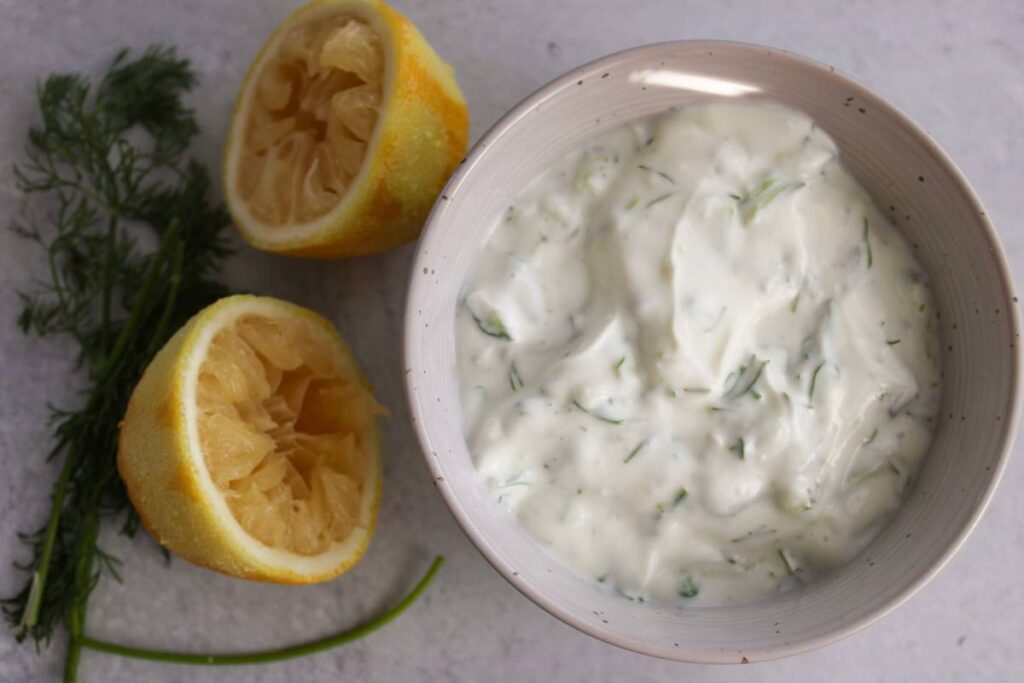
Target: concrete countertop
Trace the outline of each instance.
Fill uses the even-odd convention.
[[[436,552],[449,560],[427,595],[398,621],[362,641],[316,656],[268,666],[210,669],[138,662],[87,651],[80,671],[84,681],[481,681],[835,681],[1024,681],[1024,495],[1024,469],[1019,446],[990,508],[967,543],[943,572],[904,607],[868,630],[826,649],[774,663],[717,668],[664,662],[627,652],[582,635],[543,612],[504,581],[466,540],[430,485],[404,410],[399,350],[403,296],[413,247],[374,257],[325,264],[274,257],[242,247],[224,274],[232,286],[301,302],[332,318],[350,342],[394,416],[385,424],[386,480],[378,532],[365,559],[354,571],[329,584],[297,589],[236,581],[176,560],[168,566],[146,535],[129,542],[107,529],[101,544],[124,559],[124,584],[104,578],[90,603],[88,632],[122,642],[183,649],[246,650],[286,644],[329,633],[384,609],[411,585]],[[974,185],[993,219],[1018,279],[1024,266],[1024,42],[1024,3],[1003,1],[803,2],[544,0],[395,0],[454,68],[471,107],[474,140],[516,102],[547,80],[594,57],[639,44],[680,38],[719,38],[763,43],[815,57],[864,82],[914,118],[948,151]],[[27,126],[35,121],[35,80],[54,70],[98,72],[121,44],[139,48],[156,41],[176,44],[203,79],[192,99],[203,129],[195,155],[216,170],[234,96],[245,69],[269,32],[296,4],[277,0],[36,0],[0,0],[0,224],[7,224],[21,206],[9,165],[20,156]],[[6,230],[0,233],[0,594],[10,594],[24,578],[8,562],[27,556],[14,533],[42,524],[56,468],[43,459],[49,447],[45,404],[69,400],[70,347],[24,337],[15,329],[16,290],[29,284],[44,264],[38,251]],[[0,681],[58,680],[65,644],[60,636],[40,655],[0,629]]]

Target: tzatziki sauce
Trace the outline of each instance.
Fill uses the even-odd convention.
[[[714,605],[750,601],[802,584],[852,559],[896,511],[932,439],[940,398],[937,315],[926,275],[894,227],[842,165],[835,144],[807,115],[772,103],[717,101],[686,106],[610,131],[563,158],[529,185],[501,217],[460,295],[456,319],[457,368],[467,444],[486,488],[552,553],[577,571],[630,599]]]

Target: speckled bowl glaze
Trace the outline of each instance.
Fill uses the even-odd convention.
[[[624,648],[665,658],[704,663],[752,662],[796,654],[836,641],[876,621],[911,596],[949,560],[980,517],[993,492],[1008,457],[1020,407],[1019,313],[1007,264],[986,213],[956,166],[920,128],[880,97],[829,67],[782,51],[751,45],[715,42],[676,42],[641,47],[602,58],[552,81],[518,105],[483,137],[456,173],[432,212],[418,247],[407,302],[404,349],[408,398],[412,417],[434,483],[469,538],[506,579],[545,610],[584,632]],[[621,123],[709,97],[770,98],[808,113],[836,140],[844,163],[898,226],[931,276],[941,315],[944,385],[943,415],[929,454],[901,510],[870,545],[842,569],[798,590],[737,607],[683,607],[627,602],[565,566],[543,549],[484,489],[464,440],[456,374],[454,316],[461,287],[501,213],[526,184],[569,150]]]

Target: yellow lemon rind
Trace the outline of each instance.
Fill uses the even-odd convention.
[[[338,576],[356,564],[368,546],[376,521],[382,481],[379,434],[375,423],[368,428],[365,438],[370,465],[361,504],[360,524],[347,538],[319,556],[305,556],[265,545],[248,534],[236,520],[206,468],[198,448],[195,389],[199,366],[214,335],[227,323],[250,311],[271,316],[300,316],[312,322],[332,340],[340,364],[351,366],[365,387],[370,386],[350,350],[328,321],[311,311],[273,298],[238,295],[219,300],[196,315],[172,337],[149,365],[131,397],[120,432],[117,464],[132,502],[145,528],[162,545],[191,562],[234,577],[276,583],[305,584],[325,581]]]
[[[228,207],[241,234],[253,247],[272,252],[302,257],[333,258],[379,253],[415,239],[436,199],[465,154],[468,144],[469,122],[467,106],[449,65],[443,62],[411,21],[384,3],[376,0],[315,0],[294,12],[274,31],[250,67],[235,105],[223,163],[224,184]],[[382,38],[385,54],[382,106],[361,167],[339,204],[313,222],[290,226],[264,226],[250,211],[234,190],[246,113],[255,94],[257,76],[276,50],[286,32],[295,25],[337,12],[346,12],[368,23]]]

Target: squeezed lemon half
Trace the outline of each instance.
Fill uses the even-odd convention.
[[[200,312],[157,354],[133,393],[121,429],[117,464],[131,499],[147,529],[168,549],[194,562],[234,576],[284,583],[309,583],[333,578],[355,564],[364,553],[373,531],[380,492],[380,460],[376,416],[382,412],[346,344],[327,321],[307,309],[266,297],[234,296],[221,300]]]
[[[469,120],[466,105],[451,68],[441,60],[410,21],[384,3],[374,0],[316,0],[295,12],[271,35],[249,70],[237,100],[224,156],[224,184],[228,205],[237,226],[249,243],[264,250],[301,256],[336,257],[379,252],[416,238],[429,210],[467,149]]]

